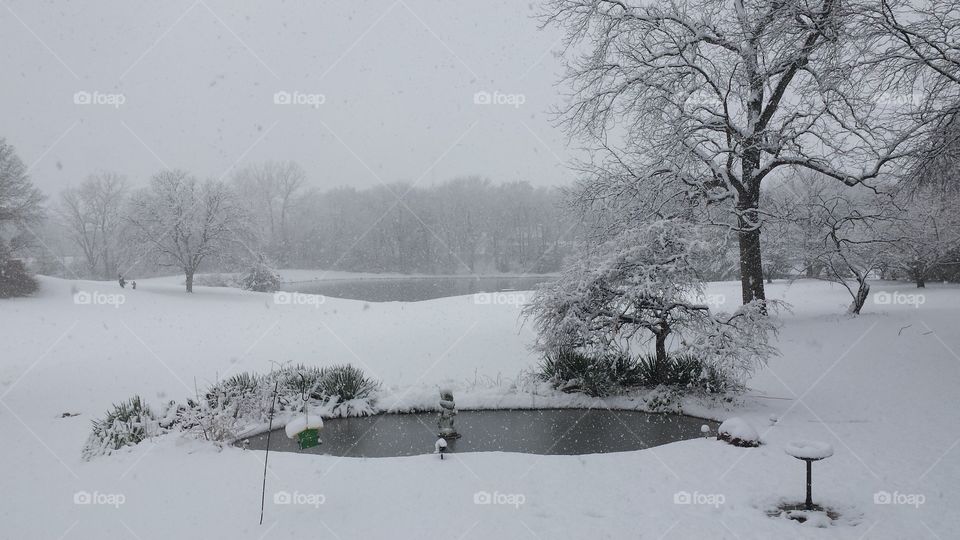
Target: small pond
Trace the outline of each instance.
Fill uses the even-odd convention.
[[[717,423],[687,416],[601,409],[539,409],[523,410],[458,411],[456,426],[461,438],[450,441],[448,449],[451,453],[495,451],[566,455],[616,452],[643,449],[682,440],[701,437],[700,427],[707,423],[716,434]],[[432,453],[437,436],[437,413],[417,413],[412,414],[385,414],[368,417],[329,419],[320,434],[322,442],[320,446],[301,451],[295,441],[287,438],[282,429],[273,431],[270,450],[355,457],[378,457],[405,456]],[[248,438],[250,449],[262,450],[266,448],[267,433]]]
[[[487,292],[520,291],[531,290],[551,276],[443,276],[322,280],[281,283],[279,289],[284,291],[374,302],[401,301],[407,302]]]

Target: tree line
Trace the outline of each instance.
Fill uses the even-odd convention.
[[[160,170],[141,188],[114,171],[94,173],[41,204],[44,197],[34,189],[31,205],[32,238],[23,231],[19,237],[41,274],[102,279],[178,272],[184,275],[188,292],[197,272],[238,271],[264,262],[275,267],[432,274],[545,273],[557,271],[576,229],[560,203],[564,196],[559,188],[532,187],[528,182],[497,183],[476,177],[460,178],[428,187],[399,183],[363,189],[339,188],[323,191],[311,186],[302,168],[295,163],[270,161],[241,168],[228,181],[201,180],[183,170]],[[14,159],[10,145],[3,148]]]

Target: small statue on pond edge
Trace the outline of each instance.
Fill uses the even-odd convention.
[[[440,412],[438,416],[438,420],[439,436],[445,439],[453,439],[461,437],[454,427],[454,418],[457,412],[452,391],[448,389],[440,389]]]

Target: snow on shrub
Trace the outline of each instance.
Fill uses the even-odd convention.
[[[737,417],[732,417],[723,422],[718,429],[718,439],[729,443],[736,446],[747,447],[754,447],[759,446],[760,442],[758,433],[750,424],[741,418]]]
[[[280,285],[281,279],[274,269],[267,264],[265,260],[261,259],[252,265],[240,278],[239,283],[241,288],[245,290],[260,292],[275,292]]]
[[[22,261],[17,259],[7,258],[0,251],[0,298],[6,298],[28,296],[37,290],[38,286],[37,281],[27,271]]]
[[[341,402],[369,398],[380,386],[380,382],[372,378],[366,377],[362,370],[349,364],[344,364],[321,369],[319,379],[318,392],[327,399],[335,397]]]
[[[129,400],[113,406],[103,419],[92,421],[92,432],[81,451],[83,459],[88,460],[101,455],[108,455],[115,451],[125,447],[135,445],[158,432],[158,425],[156,417],[149,407],[143,403],[139,396],[135,396]]]
[[[564,350],[603,350],[652,342],[658,363],[668,364],[670,355],[690,355],[716,370],[715,374],[743,379],[777,352],[768,339],[777,329],[768,312],[778,306],[773,302],[754,302],[743,306],[732,314],[712,312],[709,306],[692,300],[703,297],[704,286],[698,264],[714,247],[700,227],[677,219],[663,219],[638,224],[624,230],[598,246],[584,246],[579,255],[556,280],[542,285],[524,308],[524,315],[533,318],[538,335],[537,346],[545,352]],[[668,352],[668,339],[672,339],[677,345]]]
[[[618,390],[640,384],[637,364],[628,355],[618,352],[594,355],[572,350],[562,350],[558,352],[546,354],[540,364],[538,371],[540,378],[551,383],[554,388],[567,392],[582,392],[590,396],[599,397],[610,395]]]

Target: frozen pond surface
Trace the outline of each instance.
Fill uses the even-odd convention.
[[[399,301],[420,301],[446,297],[472,294],[530,290],[540,283],[549,280],[550,276],[510,276],[494,277],[472,276],[439,276],[417,277],[341,279],[291,282],[282,283],[279,289],[283,291],[322,295],[337,298],[353,299],[374,302]]]
[[[615,452],[637,450],[703,436],[699,428],[707,423],[715,436],[717,423],[687,416],[599,409],[548,409],[544,410],[511,410],[459,411],[455,424],[462,438],[450,441],[448,450],[452,452],[496,451],[568,455]],[[368,417],[333,419],[327,420],[321,434],[322,445],[301,452],[296,441],[287,438],[282,429],[274,431],[271,437],[271,450],[356,457],[377,457],[404,456],[432,453],[437,436],[437,413],[418,413],[414,414],[386,414]],[[266,448],[267,433],[249,438],[249,448],[261,450]]]

